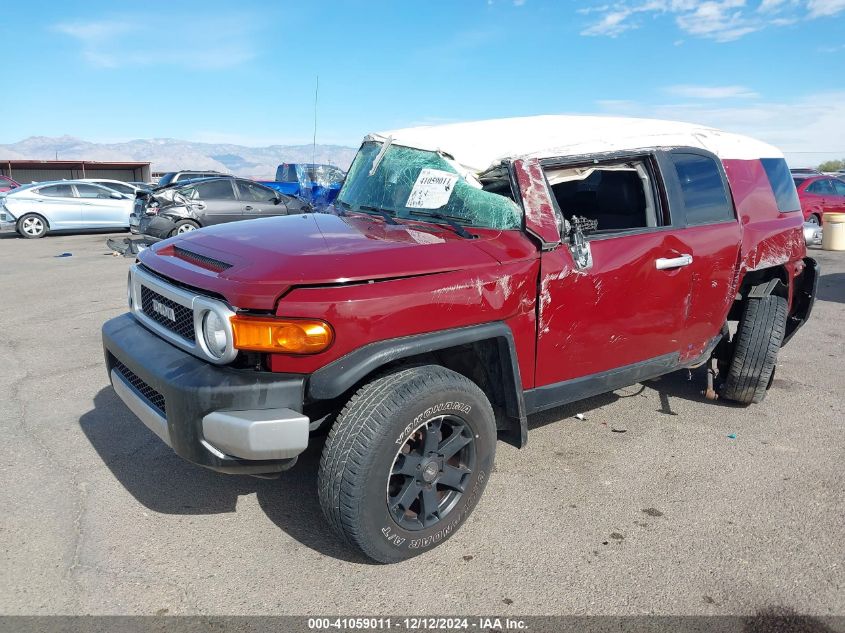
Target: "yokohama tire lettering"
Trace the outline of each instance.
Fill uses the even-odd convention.
[[[469,414],[473,406],[457,401],[449,401],[447,402],[438,404],[428,408],[417,416],[405,427],[400,435],[394,443],[399,444],[403,443],[408,435],[424,421],[444,411],[455,411],[465,414]]]

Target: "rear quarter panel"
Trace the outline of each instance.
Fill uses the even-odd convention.
[[[739,289],[739,285],[748,272],[772,268],[783,268],[790,279],[804,269],[802,260],[806,255],[806,247],[803,235],[803,214],[799,210],[783,213],[778,210],[776,200],[762,163],[758,160],[723,160],[742,229],[741,241],[735,288]]]

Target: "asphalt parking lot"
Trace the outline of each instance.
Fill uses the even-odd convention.
[[[101,233],[26,240],[7,235],[0,238],[0,383],[3,393],[0,415],[4,439],[0,526],[0,611],[5,614],[272,614],[416,615],[433,614],[753,614],[779,607],[810,615],[845,615],[845,441],[843,431],[845,332],[845,254],[812,250],[824,269],[813,319],[782,352],[775,383],[764,404],[743,408],[703,400],[701,376],[690,382],[686,371],[532,417],[529,445],[521,451],[500,443],[495,471],[477,510],[455,537],[425,556],[392,566],[374,565],[341,546],[324,523],[317,500],[315,479],[321,445],[312,446],[294,470],[275,481],[220,475],[181,461],[126,410],[108,386],[100,342],[100,324],[124,311],[127,268],[133,260],[111,257]]]

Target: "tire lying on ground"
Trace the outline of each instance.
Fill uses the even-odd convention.
[[[479,500],[493,466],[496,444],[496,425],[491,405],[477,384],[459,374],[435,364],[399,370],[376,379],[360,388],[342,410],[330,432],[321,458],[318,482],[320,503],[329,522],[340,535],[370,558],[384,563],[401,561],[430,550],[453,535],[465,521]]]
[[[788,308],[786,298],[770,295],[757,298],[749,298],[746,302],[739,324],[735,340],[734,351],[721,394],[724,398],[744,404],[758,403],[763,400],[774,376],[777,354],[784,337]]]

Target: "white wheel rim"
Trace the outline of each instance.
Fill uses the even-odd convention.
[[[180,226],[177,230],[177,234],[181,234],[187,232],[195,230],[195,226],[188,224],[187,224]]]
[[[813,225],[818,226],[819,222],[816,216],[812,215],[807,221],[809,223]]]
[[[37,235],[42,232],[44,227],[43,223],[40,219],[36,218],[28,218],[23,221],[22,227],[24,232],[29,235]]]

